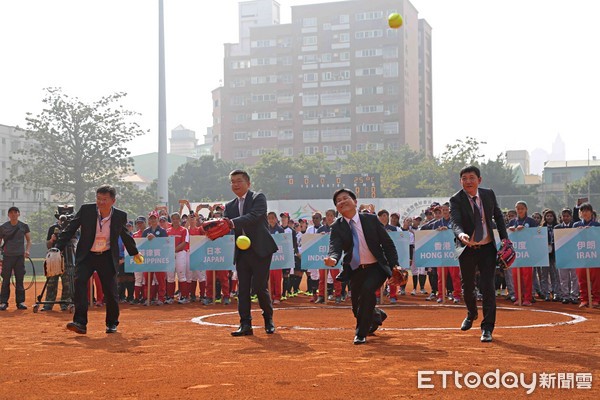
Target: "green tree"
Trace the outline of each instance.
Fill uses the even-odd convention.
[[[252,187],[265,193],[268,199],[273,200],[279,199],[282,192],[282,185],[286,175],[303,174],[329,174],[333,173],[332,164],[325,160],[325,155],[321,153],[313,156],[309,156],[301,155],[295,158],[284,156],[280,151],[273,151],[265,154],[261,158],[253,167],[249,168],[249,173],[251,177]]]
[[[433,159],[427,157],[423,154],[412,150],[407,146],[403,146],[398,150],[387,150],[376,152],[358,152],[350,153],[342,165],[342,173],[359,173],[364,172],[381,173],[381,189],[384,197],[414,197],[429,196],[436,186],[436,177],[438,168]]]
[[[588,201],[595,207],[600,207],[600,169],[596,169],[591,171],[583,178],[577,181],[575,181],[567,185],[566,190],[570,206],[575,205],[578,198],[583,198],[588,197],[589,192],[589,197]]]
[[[134,219],[139,215],[145,216],[150,211],[154,209],[156,205],[156,200],[157,198],[156,193],[146,190],[145,191],[137,189],[133,184],[120,181],[114,185],[117,191],[117,200],[115,206],[127,212],[129,219]]]
[[[37,188],[50,188],[54,195],[66,200],[73,201],[79,206],[93,197],[95,188],[105,183],[116,184],[133,164],[125,144],[134,138],[145,133],[130,119],[137,114],[124,109],[118,102],[127,94],[123,93],[115,93],[88,104],[64,94],[60,88],[47,88],[43,102],[45,106],[41,113],[35,116],[28,112],[26,120],[27,124],[25,135],[27,142],[36,144],[16,151],[13,157],[18,167],[11,174],[11,181]]]
[[[56,223],[55,213],[58,211],[56,205],[49,205],[45,204],[39,211],[29,214],[25,222],[29,225],[31,233],[31,239],[33,244],[45,243],[48,229],[51,226]]]
[[[222,201],[232,196],[229,180],[229,174],[233,169],[240,168],[240,164],[219,160],[214,160],[212,156],[204,156],[199,159],[181,165],[169,179],[169,203],[173,206],[177,206],[179,199],[184,199],[201,202],[208,201]]]

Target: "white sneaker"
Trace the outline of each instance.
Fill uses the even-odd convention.
[[[280,304],[280,300],[274,299],[272,303],[275,304]]]
[[[174,304],[174,300],[173,298],[169,298],[165,300],[164,304]]]
[[[189,299],[185,297],[183,297],[178,300],[178,304],[186,304],[190,303]]]
[[[417,292],[416,293],[416,289],[413,289],[413,291],[411,293],[412,296],[416,296]]]

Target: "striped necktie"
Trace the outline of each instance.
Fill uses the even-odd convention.
[[[351,258],[350,265],[352,270],[356,270],[360,264],[360,254],[359,252],[360,244],[358,236],[358,232],[356,228],[356,224],[354,220],[350,220],[350,228],[352,233],[353,241],[352,260]]]
[[[483,238],[483,228],[482,217],[479,206],[478,207],[477,200],[477,196],[473,196],[472,199],[474,207],[473,207],[475,223],[474,241],[476,242],[480,242]]]

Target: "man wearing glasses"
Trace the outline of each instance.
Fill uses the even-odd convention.
[[[236,197],[225,205],[223,217],[229,219],[236,238],[242,234],[250,238],[251,246],[245,250],[235,249],[234,262],[239,280],[238,305],[238,310],[240,317],[240,326],[236,331],[232,332],[232,336],[242,336],[253,335],[251,311],[250,288],[257,295],[260,307],[263,311],[263,316],[266,334],[272,334],[276,331],[273,319],[273,309],[268,288],[268,279],[272,255],[278,250],[277,246],[268,229],[267,214],[267,201],[265,195],[249,190],[251,185],[250,178],[247,172],[243,170],[235,170],[230,173],[231,188]]]
[[[136,258],[136,262],[141,262],[135,241],[126,228],[127,214],[113,206],[116,200],[116,191],[114,187],[105,184],[96,190],[96,203],[84,204],[67,226],[60,234],[54,248],[63,251],[66,245],[79,228],[81,233],[76,252],[76,261],[74,293],[74,301],[75,309],[73,321],[67,324],[67,329],[83,335],[87,332],[88,313],[87,284],[94,271],[97,271],[101,282],[106,304],[106,333],[116,333],[119,322],[119,301],[117,287],[117,270],[119,263],[119,253],[118,238],[120,237],[128,253]]]

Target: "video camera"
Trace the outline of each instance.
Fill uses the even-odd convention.
[[[54,215],[57,220],[61,230],[65,228],[74,216],[74,205],[59,205],[57,208],[57,213]]]

